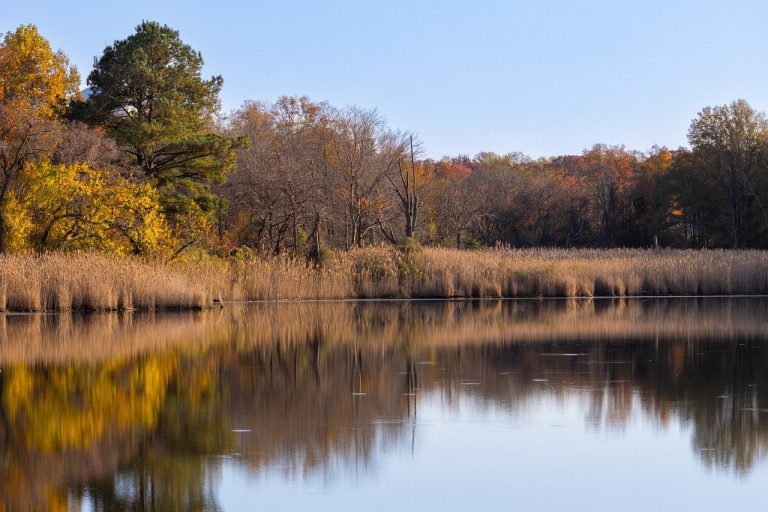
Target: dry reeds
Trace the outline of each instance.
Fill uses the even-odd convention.
[[[768,295],[768,251],[676,250],[661,251],[628,249],[600,250],[568,250],[548,249],[463,251],[435,248],[406,253],[391,248],[379,247],[336,253],[320,267],[286,258],[259,260],[238,263],[233,282],[238,283],[227,296],[233,300],[338,299],[381,298],[496,298],[664,296],[711,295]]]
[[[301,258],[281,257],[234,260],[204,259],[170,265],[87,253],[60,253],[41,255],[0,256],[0,310],[23,311],[198,309],[209,307],[217,301],[306,300],[378,298],[498,298],[669,296],[706,295],[768,295],[768,251],[686,250],[501,250],[463,251],[434,248],[405,252],[393,248],[376,247],[331,254],[320,266]]]
[[[187,272],[161,265],[143,262],[137,259],[124,259],[93,254],[75,253],[39,255],[17,255],[0,257],[0,310],[15,311],[121,310],[185,309],[197,309],[209,306],[212,300],[205,282],[195,282]]]

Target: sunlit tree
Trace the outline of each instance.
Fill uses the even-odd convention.
[[[223,180],[235,162],[234,150],[240,140],[220,135],[215,128],[215,116],[219,107],[218,95],[223,82],[219,75],[204,80],[200,75],[203,62],[201,54],[182,41],[177,31],[159,23],[145,21],[138,26],[133,34],[107,47],[87,79],[92,92],[86,104],[73,104],[73,115],[104,126],[130,158],[131,162],[140,167],[148,180],[159,191],[163,212],[180,235],[183,248],[198,241],[200,229],[189,229],[191,224],[205,229],[223,205],[221,198],[211,192],[212,185]]]

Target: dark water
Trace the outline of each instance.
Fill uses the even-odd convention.
[[[696,299],[651,301],[551,301],[300,304],[233,306],[221,311],[176,315],[0,316],[0,511],[23,510],[627,510],[716,510],[761,508],[768,493],[768,299]]]

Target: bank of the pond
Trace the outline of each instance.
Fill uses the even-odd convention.
[[[284,257],[222,260],[208,259],[167,264],[92,254],[66,253],[39,255],[13,255],[0,257],[0,309],[8,311],[198,309],[229,301],[304,300],[393,298],[496,298],[750,295],[768,294],[768,251],[690,250],[500,250],[466,251],[431,248],[408,252],[382,247],[327,254],[319,265],[303,259]]]

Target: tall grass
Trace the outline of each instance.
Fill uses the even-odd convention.
[[[683,250],[502,250],[464,251],[432,248],[405,252],[392,248],[380,247],[333,253],[319,265],[285,256],[266,259],[216,260],[195,260],[171,265],[85,253],[0,256],[0,311],[201,309],[224,301],[386,298],[511,298],[564,297],[768,294],[768,251]]]
[[[197,309],[210,306],[213,297],[207,282],[194,279],[188,269],[181,269],[144,262],[138,259],[124,259],[94,254],[76,253],[60,253],[41,255],[16,255],[0,257],[0,310],[14,311],[125,310],[150,310],[166,308],[181,309]]]
[[[306,262],[280,258],[242,262],[232,265],[234,287],[225,295],[234,300],[395,298],[462,298],[615,297],[650,295],[707,295],[768,294],[768,251],[682,250],[569,250],[547,249],[464,251],[436,248],[407,252],[383,248],[369,248],[334,254],[318,268]]]

